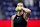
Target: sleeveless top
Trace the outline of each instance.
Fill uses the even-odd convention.
[[[23,13],[21,16],[16,15],[15,19],[14,20],[14,27],[26,27],[27,23],[23,17]]]

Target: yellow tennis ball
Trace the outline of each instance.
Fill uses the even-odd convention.
[[[21,8],[18,9],[21,10]]]
[[[14,10],[18,11],[18,8],[17,8]]]

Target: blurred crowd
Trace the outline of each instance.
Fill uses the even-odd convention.
[[[0,0],[0,20],[3,19],[1,20],[6,19],[10,20],[12,15],[17,14],[17,12],[15,10],[16,6],[17,8],[17,3],[22,2],[23,3],[25,8],[28,8],[32,11],[30,16],[28,17],[31,19],[40,19],[40,0]],[[24,11],[24,13],[25,13],[25,12]]]

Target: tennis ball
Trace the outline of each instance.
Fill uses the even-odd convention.
[[[21,8],[18,9],[21,10]]]
[[[17,9],[14,10],[18,11],[18,7]]]

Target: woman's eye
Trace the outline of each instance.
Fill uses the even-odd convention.
[[[21,6],[22,8],[22,5]]]

